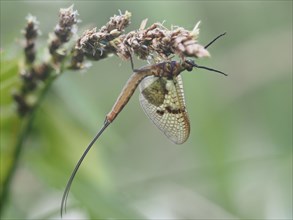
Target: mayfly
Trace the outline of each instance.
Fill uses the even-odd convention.
[[[136,89],[139,85],[140,91],[139,100],[142,108],[146,114],[151,120],[170,140],[176,144],[182,144],[188,139],[190,131],[190,124],[185,104],[182,81],[181,78],[180,73],[186,70],[191,72],[193,68],[200,68],[226,75],[226,74],[218,70],[203,66],[199,66],[193,60],[173,61],[166,61],[159,63],[142,67],[138,69],[133,69],[133,64],[131,59],[133,73],[125,85],[110,112],[106,116],[103,126],[90,143],[82,155],[75,167],[68,181],[62,198],[61,207],[61,217],[66,208],[66,203],[72,182],[82,162],[92,146],[108,126],[112,123],[128,102]],[[226,34],[224,33],[217,37],[204,47],[206,48],[219,38]]]

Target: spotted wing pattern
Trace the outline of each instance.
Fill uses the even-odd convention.
[[[185,142],[188,138],[190,131],[190,125],[189,120],[186,109],[183,88],[182,80],[180,75],[177,76],[170,79],[166,77],[160,77],[150,76],[146,78],[141,82],[139,86],[140,90],[140,95],[139,97],[140,103],[145,113],[152,121],[170,140],[176,144],[181,144]]]

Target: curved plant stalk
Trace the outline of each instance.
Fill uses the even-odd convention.
[[[37,100],[35,104],[25,119],[24,117],[24,123],[18,137],[16,144],[14,148],[13,159],[13,161],[10,167],[5,180],[3,181],[2,192],[0,196],[0,211],[1,215],[3,215],[3,211],[6,204],[7,204],[8,196],[10,192],[10,189],[13,178],[20,159],[21,154],[23,147],[24,144],[30,132],[33,121],[35,117],[37,111],[41,103],[51,86],[54,81],[60,74],[55,74],[48,79]]]

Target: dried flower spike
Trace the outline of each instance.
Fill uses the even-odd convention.
[[[51,70],[51,66],[50,68],[49,64],[45,63],[40,63],[42,64],[36,65],[34,66],[31,71],[33,75],[34,75],[37,80],[42,80],[44,81],[48,77]]]
[[[159,23],[155,23],[146,29],[142,29],[142,28],[137,31],[133,31],[124,36],[121,36],[120,41],[116,40],[113,42],[117,51],[118,56],[124,59],[129,59],[131,53],[135,54],[141,59],[155,59],[164,60],[168,59],[172,55],[178,55],[183,61],[187,57],[197,57],[195,58],[205,57],[209,56],[209,52],[201,45],[197,41],[199,31],[198,27],[199,23],[197,23],[195,27],[191,32],[181,27],[171,28],[173,29],[169,30]]]
[[[59,21],[55,28],[55,29],[54,33],[56,34],[50,36],[49,45],[49,51],[53,56],[54,61],[57,62],[63,57],[61,53],[60,55],[62,56],[58,56],[58,51],[57,51],[61,46],[63,44],[69,41],[72,36],[76,31],[77,27],[76,29],[75,23],[76,24],[80,21],[77,19],[78,13],[79,12],[73,10],[73,5],[67,8],[60,9],[59,16]]]
[[[84,54],[82,50],[78,48],[76,48],[72,50],[72,56],[71,63],[69,68],[74,69],[81,69],[83,68]]]
[[[73,25],[77,24],[78,20],[77,19],[78,13],[76,9],[74,12],[73,7],[73,5],[68,8],[64,9],[61,8],[60,10],[59,17],[59,23],[55,28],[55,33],[62,43],[68,42],[72,34],[76,32],[75,26]]]
[[[114,33],[118,33],[121,34],[124,30],[130,23],[131,13],[127,11],[126,10],[124,14],[122,14],[120,10],[120,15],[115,15],[112,17],[111,17],[109,22],[98,31],[100,32],[110,34],[110,36],[114,34]],[[113,37],[118,37],[114,35]]]
[[[26,71],[24,70],[20,72],[20,74],[23,84],[22,82],[22,86],[21,91],[23,95],[28,93],[36,89],[37,85],[35,75],[30,71]]]
[[[13,98],[17,104],[17,110],[19,115],[22,116],[26,115],[31,109],[31,106],[29,106],[25,99],[25,96],[23,94],[15,93],[11,96],[13,96]]]
[[[26,43],[24,49],[26,60],[26,61],[28,64],[32,64],[34,61],[36,56],[35,47],[35,41],[36,37],[40,34],[39,27],[38,28],[39,23],[36,18],[36,17],[30,14],[26,17],[27,23],[27,24],[24,30],[23,31],[24,37],[25,35]]]
[[[109,22],[98,30],[94,28],[90,30],[86,30],[83,34],[78,40],[76,44],[75,49],[79,52],[73,52],[74,55],[72,63],[76,68],[76,60],[79,60],[74,56],[79,56],[81,59],[81,53],[83,52],[85,56],[91,59],[97,60],[105,58],[110,54],[116,53],[116,50],[111,41],[118,38],[124,31],[126,27],[130,24],[131,13],[126,10],[124,14],[120,13],[120,15],[115,15],[111,17]]]

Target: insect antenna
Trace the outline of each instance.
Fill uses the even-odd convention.
[[[87,147],[86,149],[77,163],[68,181],[62,197],[61,206],[61,217],[62,219],[63,211],[63,209],[65,214],[66,210],[66,205],[68,196],[72,183],[77,172],[81,164],[89,151],[93,145],[104,131],[108,126],[111,122],[106,119],[103,126],[90,143]]]
[[[192,66],[193,67],[203,69],[210,71],[216,72],[224,75],[226,76],[229,75],[221,71],[208,67],[204,66],[200,66],[196,64],[193,60],[186,60],[185,62]],[[191,71],[191,69],[188,70]]]
[[[227,33],[225,32],[221,34],[214,39],[204,47],[206,49],[207,48],[217,40],[221,37],[225,35]]]
[[[203,66],[200,66],[196,64],[193,64],[193,66],[197,68],[204,69],[215,72],[222,74],[226,76],[227,76],[229,75],[221,71],[211,68]]]

